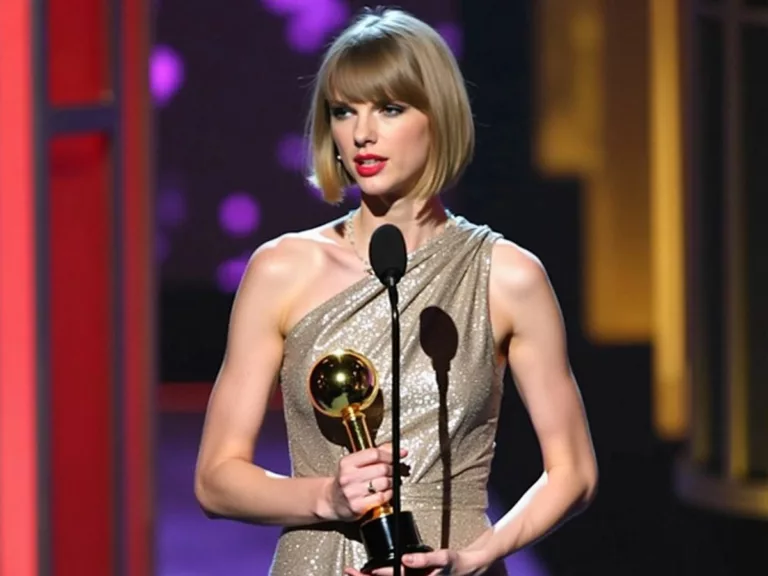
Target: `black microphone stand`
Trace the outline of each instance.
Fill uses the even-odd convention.
[[[395,278],[388,276],[386,285],[391,306],[392,373],[391,394],[392,425],[393,481],[393,529],[392,533],[394,553],[393,566],[393,574],[397,576],[400,572],[402,552],[400,537],[401,491],[400,446],[400,327],[397,286]]]
[[[392,384],[391,390],[393,469],[392,473],[393,493],[391,512],[384,520],[386,526],[382,526],[371,538],[381,543],[385,556],[377,567],[392,564],[396,576],[400,575],[404,550],[416,552],[425,552],[433,549],[423,543],[410,511],[401,510],[401,499],[402,477],[400,463],[400,370],[401,366],[400,333],[400,325],[397,284],[405,274],[407,267],[407,255],[404,239],[398,228],[391,224],[385,224],[374,230],[369,247],[370,261],[376,275],[387,290],[391,307]]]

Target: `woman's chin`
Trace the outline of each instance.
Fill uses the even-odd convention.
[[[369,198],[378,198],[382,200],[393,200],[397,199],[403,195],[401,187],[395,187],[381,183],[367,182],[358,183],[358,187],[362,195],[363,195]]]
[[[357,183],[359,190],[360,188],[361,193],[367,196],[385,196],[391,193],[391,187],[373,182],[368,182],[365,181]]]

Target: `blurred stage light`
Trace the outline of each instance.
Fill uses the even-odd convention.
[[[308,144],[306,138],[297,134],[289,133],[284,135],[278,143],[276,153],[278,162],[285,170],[300,172],[304,172],[306,168]]]
[[[243,192],[235,192],[224,198],[219,207],[219,221],[222,229],[231,236],[236,237],[241,237],[250,235],[258,228],[261,218],[261,213],[259,205],[256,199],[250,194]]]
[[[182,86],[184,79],[184,66],[180,57],[172,48],[162,45],[156,45],[150,57],[150,87],[154,103],[159,106],[163,106],[168,103]]]
[[[334,32],[342,28],[348,21],[350,17],[349,5],[345,2],[340,0],[261,0],[262,5],[270,12],[288,18],[287,24],[286,39],[291,48],[298,52],[311,53],[323,48]]]
[[[247,266],[250,254],[233,258],[224,262],[217,268],[216,281],[218,287],[222,292],[229,293],[233,293],[236,291]]]

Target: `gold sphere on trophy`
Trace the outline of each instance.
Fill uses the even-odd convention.
[[[314,407],[320,412],[330,417],[342,419],[347,430],[353,452],[373,446],[363,412],[374,400],[378,391],[377,374],[371,362],[364,356],[352,350],[341,350],[320,358],[312,368],[308,382],[309,397]]]

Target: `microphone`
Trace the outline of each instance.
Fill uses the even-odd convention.
[[[392,542],[394,550],[393,567],[394,574],[400,574],[402,551],[400,523],[401,508],[400,431],[400,328],[397,285],[406,272],[407,256],[404,238],[400,230],[392,224],[384,224],[375,230],[369,243],[369,261],[375,274],[387,289],[391,306],[392,372],[392,397],[391,401],[393,464],[393,519]]]
[[[371,238],[369,246],[369,260],[374,272],[381,282],[389,288],[395,286],[405,274],[407,262],[406,248],[403,236],[399,229],[391,224],[384,224],[376,229]]]

